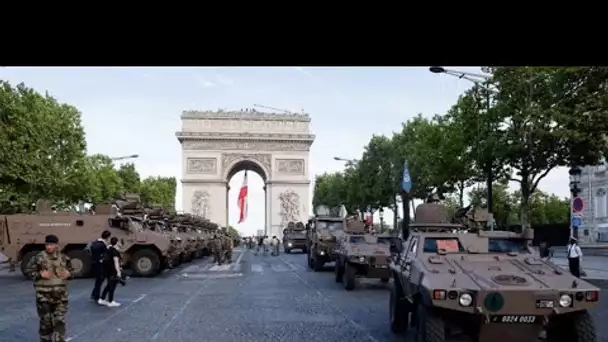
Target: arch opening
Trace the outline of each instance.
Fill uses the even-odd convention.
[[[266,171],[258,162],[246,159],[244,159],[229,165],[225,175],[227,183],[227,201],[226,205],[227,221],[229,225],[237,229],[244,236],[248,236],[257,235],[259,230],[266,231],[267,222],[268,222],[267,212],[268,208],[266,186],[268,179]],[[238,223],[240,216],[240,210],[238,206],[238,198],[244,179],[245,172],[247,172],[247,185],[248,189],[247,200],[247,214],[244,222]]]

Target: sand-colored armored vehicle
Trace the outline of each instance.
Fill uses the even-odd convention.
[[[22,273],[31,258],[44,248],[44,237],[49,234],[58,235],[61,248],[72,260],[76,277],[85,277],[89,275],[91,268],[90,256],[85,249],[88,243],[98,238],[104,230],[109,230],[119,241],[123,258],[123,267],[132,269],[135,274],[141,276],[153,276],[162,270],[167,260],[169,245],[169,241],[159,234],[155,232],[143,229],[141,223],[125,215],[117,215],[117,206],[108,205],[96,205],[96,214],[80,214],[73,212],[51,212],[49,202],[40,200],[37,204],[35,214],[26,214],[4,215],[0,216],[0,251],[8,257],[13,265],[20,264]],[[118,208],[123,205],[125,201],[118,203]]]
[[[285,253],[291,253],[291,251],[295,249],[299,249],[306,254],[307,250],[307,232],[305,227],[303,223],[299,222],[294,224],[294,222],[289,222],[287,226],[283,231],[283,245]]]
[[[533,233],[529,228],[522,233],[480,230],[476,227],[471,228],[447,217],[445,207],[438,203],[425,203],[416,208],[415,222],[410,225],[410,234],[407,240],[394,246],[390,268],[395,281],[390,296],[390,324],[393,332],[405,332],[410,325],[416,326],[417,341],[446,342],[452,335],[463,334],[475,341],[536,341],[539,337],[549,341],[588,342],[596,341],[595,325],[589,311],[599,303],[599,289],[586,281],[575,277],[550,262],[542,260],[530,246]]]
[[[353,219],[347,221],[343,235],[337,239],[338,243],[338,254],[334,271],[335,273],[335,282],[344,284],[344,288],[348,291],[354,290],[356,286],[356,280],[358,277],[371,278],[378,278],[383,282],[388,282],[390,279],[389,260],[390,252],[390,237],[372,235],[365,232],[365,226],[363,222]]]
[[[318,206],[315,210],[315,217],[313,218],[311,226],[307,234],[307,248],[308,266],[316,272],[321,271],[326,263],[335,261],[337,256],[336,250],[337,238],[341,236],[344,232],[345,219],[340,216],[333,216],[336,214],[326,206]]]

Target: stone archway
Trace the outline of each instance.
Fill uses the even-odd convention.
[[[228,211],[228,183],[234,174],[245,169],[259,174],[264,181],[266,195],[265,230],[268,235],[282,236],[282,230],[288,221],[305,221],[308,217],[310,203],[309,194],[310,179],[309,170],[309,151],[315,137],[310,131],[310,117],[306,114],[275,114],[253,111],[223,111],[185,111],[182,115],[182,129],[176,135],[182,146],[182,203],[184,211],[201,215],[223,226],[227,226],[229,222]]]

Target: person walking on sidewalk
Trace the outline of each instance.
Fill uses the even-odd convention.
[[[580,278],[581,272],[581,263],[582,253],[581,249],[577,244],[577,239],[574,237],[570,237],[570,242],[567,248],[567,255],[568,259],[569,269],[572,275]]]

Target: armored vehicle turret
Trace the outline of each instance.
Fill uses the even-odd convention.
[[[388,266],[388,261],[390,254],[390,244],[385,243],[385,239],[366,233],[365,228],[365,224],[359,220],[351,219],[346,224],[344,234],[337,239],[337,248],[338,254],[335,267],[335,281],[338,283],[343,283],[346,290],[351,291],[356,288],[356,278],[377,278],[384,282],[388,282],[390,278],[390,272]]]
[[[408,239],[393,246],[390,268],[394,281],[390,297],[390,319],[392,332],[403,332],[408,329],[410,320],[417,327],[416,332],[418,341],[446,341],[454,334],[463,334],[480,341],[536,341],[536,337],[544,337],[549,341],[596,342],[595,326],[589,311],[599,303],[599,288],[566,272],[551,262],[542,259],[529,245],[534,233],[528,228],[522,233],[499,231],[485,231],[453,221],[447,222],[444,208],[438,203],[425,203],[416,208],[415,222],[410,225],[411,231]]]

